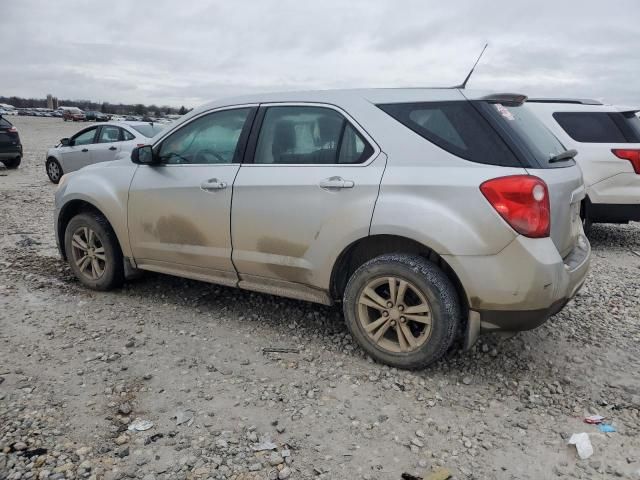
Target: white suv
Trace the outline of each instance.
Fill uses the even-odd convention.
[[[529,99],[527,103],[532,111],[544,122],[566,147],[576,149],[578,153],[576,159],[583,172],[587,193],[581,211],[585,231],[588,231],[592,223],[627,223],[631,221],[640,221],[640,120],[636,115],[640,108],[621,107],[606,105],[594,100],[560,99]]]

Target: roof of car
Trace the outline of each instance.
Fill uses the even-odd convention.
[[[196,108],[181,118],[186,119],[205,111],[219,107],[262,103],[299,102],[338,104],[357,98],[374,104],[431,101],[447,101],[471,99],[480,99],[495,93],[490,91],[468,90],[462,90],[455,88],[444,88],[412,87],[410,88],[376,88],[321,90],[262,93],[219,99]],[[526,98],[524,95],[509,93],[503,95]]]
[[[109,121],[105,122],[99,122],[94,125],[108,125],[123,126],[127,126],[131,127],[143,125],[149,125],[154,124],[152,123],[158,124],[158,122],[154,122],[134,121]]]

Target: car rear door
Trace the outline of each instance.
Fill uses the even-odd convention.
[[[386,158],[368,135],[344,112],[334,106],[315,104],[263,104],[254,126],[245,159],[234,184],[231,230],[233,243],[233,260],[241,280],[239,286],[272,292],[277,284],[279,294],[286,295],[288,286],[305,285],[324,290],[328,287],[333,263],[343,248],[356,239],[367,236]]]
[[[154,144],[154,153],[161,160],[159,165],[139,165],[130,187],[128,206],[128,222],[130,241],[134,258],[139,267],[229,285],[236,285],[237,277],[231,258],[230,221],[232,186],[239,168],[251,122],[256,110],[255,106],[249,105],[206,112],[181,125]]]
[[[123,136],[123,132],[120,127],[113,125],[102,125],[98,134],[98,140],[92,152],[92,162],[96,163],[114,160],[121,148],[122,141],[124,140]]]

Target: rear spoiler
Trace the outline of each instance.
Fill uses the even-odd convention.
[[[496,93],[481,97],[476,100],[486,101],[492,103],[498,103],[509,106],[519,106],[523,104],[527,99],[526,95],[510,93]]]

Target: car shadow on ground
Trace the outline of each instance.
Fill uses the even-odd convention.
[[[631,223],[618,225],[614,224],[594,224],[588,237],[592,247],[594,250],[603,249],[609,250],[618,248],[632,250],[640,250],[640,230],[637,223]]]

